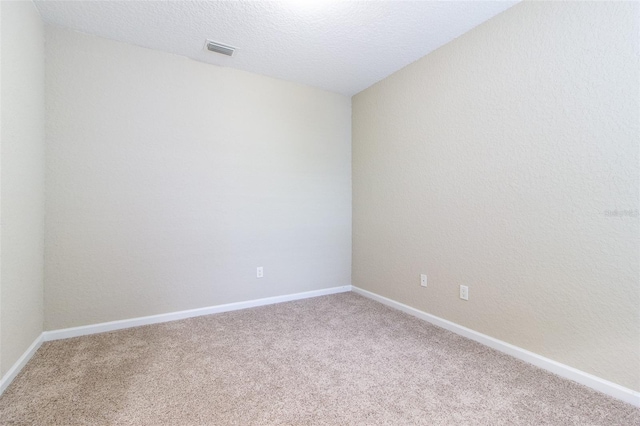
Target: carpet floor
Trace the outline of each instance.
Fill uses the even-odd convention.
[[[616,425],[640,425],[640,410],[474,342],[357,295],[346,293],[46,343],[39,350],[0,399],[0,425]]]

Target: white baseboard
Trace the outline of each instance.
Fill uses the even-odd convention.
[[[36,352],[43,342],[43,337],[41,333],[29,347],[25,352],[7,372],[0,380],[0,396],[5,391],[22,369],[29,361]]]
[[[354,286],[351,291],[411,315],[502,352],[555,374],[559,376],[576,382],[632,405],[640,407],[640,392],[635,391],[561,363],[500,340],[478,332],[457,324],[393,300]]]
[[[20,358],[9,370],[0,381],[0,396],[32,357],[41,345],[44,342],[112,331],[145,325],[160,323],[200,316],[280,303],[351,291],[351,285],[343,286],[286,295],[265,298],[233,303],[208,307],[150,316],[109,322],[91,325],[43,332],[32,344]]]
[[[239,302],[163,314],[102,323],[50,331],[43,332],[43,341],[50,341],[106,332],[146,325],[161,323],[194,317],[238,310],[321,296],[351,291],[351,285],[343,286],[305,292]]]
[[[360,288],[349,285],[325,289],[227,304],[157,315],[44,332],[36,339],[20,358],[7,372],[0,381],[0,396],[36,352],[43,342],[87,335],[146,325],[166,322],[205,315],[232,311],[261,306],[351,291],[391,307],[478,342],[563,377],[633,405],[640,407],[640,392],[635,391],[566,365],[454,323]]]

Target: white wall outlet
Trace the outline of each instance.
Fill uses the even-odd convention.
[[[464,300],[469,300],[469,290],[468,286],[460,285],[460,298]]]
[[[427,287],[427,276],[426,274],[422,274],[420,275],[421,281],[421,286],[423,287]]]
[[[263,271],[263,267],[257,267],[257,278],[262,278],[264,275]]]

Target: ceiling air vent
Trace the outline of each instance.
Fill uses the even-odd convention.
[[[236,48],[229,46],[216,42],[207,39],[206,43],[206,47],[208,51],[219,53],[227,56],[231,56],[235,53]]]

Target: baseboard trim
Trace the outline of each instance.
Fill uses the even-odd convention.
[[[44,342],[64,339],[112,331],[146,325],[161,323],[206,315],[232,311],[280,303],[351,291],[351,285],[343,286],[272,297],[232,303],[188,310],[129,319],[76,327],[43,332],[42,338]]]
[[[640,392],[635,391],[593,375],[545,357],[508,343],[473,330],[385,297],[357,287],[352,285],[352,291],[356,293],[411,315],[445,329],[480,343],[521,360],[551,372],[559,376],[579,383],[600,392],[640,408]]]
[[[262,306],[310,298],[340,293],[349,292],[353,289],[350,285],[285,295],[251,300],[163,314],[102,323],[92,325],[42,332],[24,353],[0,380],[0,396],[4,392],[44,342],[64,339],[112,331],[146,325],[168,322],[183,319]]]
[[[33,356],[39,348],[43,342],[43,337],[41,333],[23,354],[14,364],[0,380],[0,396],[6,390],[15,378],[29,361]]]
[[[0,381],[0,395],[4,392],[37,351],[43,342],[64,339],[177,320],[292,301],[352,291],[356,293],[470,339],[551,372],[559,376],[576,382],[640,408],[640,392],[635,391],[508,343],[473,330],[385,297],[351,285],[343,286],[286,295],[265,298],[195,309],[78,327],[43,332],[7,372]]]

